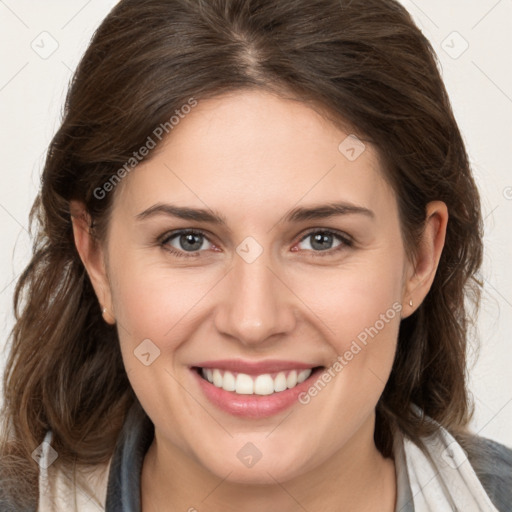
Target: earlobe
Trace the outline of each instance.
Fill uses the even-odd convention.
[[[404,318],[412,314],[415,310],[423,301],[430,289],[434,280],[444,246],[446,234],[446,230],[449,216],[447,207],[445,203],[440,201],[433,201],[428,204],[426,210],[426,219],[422,237],[416,251],[415,260],[411,268],[410,274],[405,284],[404,289],[403,302],[407,303],[409,311],[405,311]]]
[[[115,318],[112,312],[107,309],[107,307],[103,306],[102,309],[102,316],[105,322],[111,325],[114,325],[116,322]]]
[[[70,210],[75,246],[90,279],[101,307],[103,317],[106,322],[111,325],[115,324],[115,318],[112,306],[111,293],[104,262],[104,257],[102,248],[95,238],[92,229],[92,225],[91,218],[84,204],[74,200],[70,202]]]

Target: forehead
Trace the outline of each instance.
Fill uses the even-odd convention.
[[[236,212],[239,219],[258,211],[262,217],[266,211],[290,208],[299,203],[314,203],[341,200],[373,208],[388,207],[393,194],[384,178],[377,151],[371,144],[354,141],[350,134],[336,127],[319,113],[302,102],[286,99],[261,91],[241,91],[200,102],[187,114],[182,116],[163,142],[146,161],[142,161],[122,182],[116,202],[134,214],[152,203],[169,201]]]

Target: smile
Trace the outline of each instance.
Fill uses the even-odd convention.
[[[305,381],[311,374],[314,369],[283,371],[276,373],[268,373],[257,375],[252,375],[227,371],[220,369],[204,368],[200,368],[200,373],[202,377],[217,387],[241,395],[269,395],[294,388],[299,384]]]
[[[298,396],[307,390],[310,385],[325,368],[324,366],[315,366],[310,364],[278,361],[254,363],[230,360],[205,362],[190,367],[191,373],[204,397],[215,406],[230,415],[251,419],[262,419],[282,412],[298,403]]]

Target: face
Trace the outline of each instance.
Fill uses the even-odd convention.
[[[391,370],[410,268],[405,253],[394,192],[385,181],[376,149],[367,143],[364,149],[305,104],[260,92],[247,91],[200,102],[176,127],[151,159],[138,165],[118,186],[103,255],[106,262],[104,284],[94,281],[98,295],[116,319],[124,362],[132,387],[154,424],[156,439],[162,449],[174,450],[199,467],[231,481],[258,483],[282,481],[308,472],[359,441],[373,439],[374,410]]]

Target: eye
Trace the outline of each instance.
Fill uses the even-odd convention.
[[[165,234],[160,240],[160,244],[169,252],[176,256],[183,257],[199,257],[201,251],[217,247],[209,241],[206,234],[197,230],[181,230]],[[349,236],[344,234],[328,230],[317,230],[307,233],[291,251],[304,250],[314,253],[314,256],[327,256],[352,246],[353,242]],[[294,248],[298,245],[305,243],[306,246],[299,249]],[[205,247],[205,243],[211,245]]]
[[[337,252],[347,247],[351,247],[353,243],[351,239],[346,235],[327,230],[315,230],[317,231],[312,231],[307,234],[300,240],[299,244],[306,242],[303,249],[317,253],[322,253],[314,255],[317,256],[331,255],[335,252]]]
[[[170,252],[178,256],[199,256],[198,251],[209,249],[203,246],[206,241],[213,247],[215,247],[208,240],[205,234],[199,231],[187,230],[180,231],[166,234],[161,240],[161,245]]]

